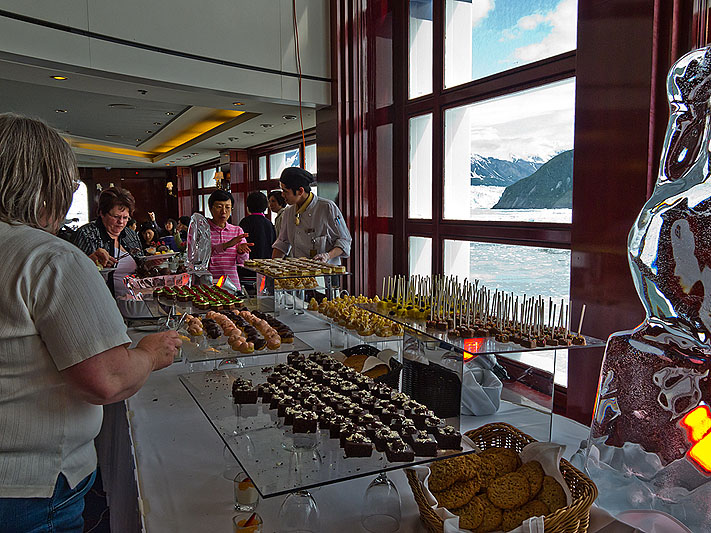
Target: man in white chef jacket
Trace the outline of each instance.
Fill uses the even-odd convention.
[[[314,181],[313,175],[305,170],[295,166],[284,169],[280,177],[280,186],[288,206],[283,213],[280,233],[273,245],[272,258],[280,258],[286,256],[312,258],[334,264],[340,264],[340,259],[349,257],[352,238],[345,224],[342,213],[334,202],[316,196],[311,190],[311,185]]]

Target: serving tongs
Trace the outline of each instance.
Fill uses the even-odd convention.
[[[185,321],[187,313],[182,313],[176,322],[175,320],[177,316],[176,313],[175,305],[171,305],[168,311],[168,315],[167,316],[164,324],[161,330],[179,330]],[[171,321],[173,322],[173,326],[171,328]]]

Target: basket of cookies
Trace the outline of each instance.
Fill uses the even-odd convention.
[[[597,488],[589,478],[560,457],[562,447],[549,443],[540,443],[509,424],[493,423],[471,431],[465,434],[481,452],[433,462],[428,467],[418,467],[406,470],[407,477],[420,511],[421,520],[430,532],[437,533],[460,531],[473,531],[477,533],[515,531],[527,520],[542,522],[547,533],[585,533],[588,529],[590,508],[597,496]]]

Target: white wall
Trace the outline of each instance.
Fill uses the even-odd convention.
[[[296,73],[291,0],[0,0],[0,9],[38,19],[137,43],[210,58],[291,73]],[[49,28],[0,16],[0,34],[2,38],[2,52],[66,65],[67,69],[80,68],[167,83],[184,85],[291,102],[299,100],[297,78],[271,73],[265,73],[170,55]],[[330,79],[330,23],[329,2],[325,0],[296,0],[302,74]],[[326,81],[303,80],[303,101],[317,105],[328,105],[330,101],[330,84]]]

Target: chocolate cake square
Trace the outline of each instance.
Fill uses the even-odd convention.
[[[461,449],[461,434],[453,426],[450,425],[436,428],[432,433],[439,445],[439,448],[444,449]]]
[[[346,457],[369,457],[372,455],[373,445],[369,438],[361,433],[358,432],[352,433],[345,439],[343,446]]]
[[[318,418],[315,412],[309,411],[302,411],[294,415],[293,430],[294,433],[315,433],[317,430],[317,422]]]
[[[389,443],[385,450],[387,460],[391,462],[410,462],[414,460],[415,454],[411,446],[401,440],[397,440]]]
[[[417,456],[428,457],[435,457],[437,454],[437,441],[425,431],[421,431],[413,436],[413,440],[411,446]]]

